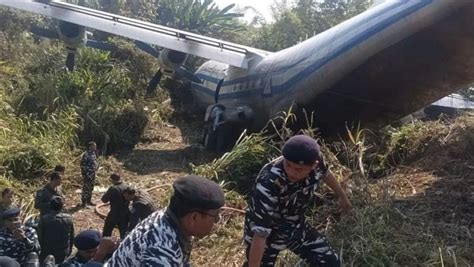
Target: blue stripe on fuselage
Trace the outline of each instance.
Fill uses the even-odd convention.
[[[422,0],[417,4],[407,9],[400,11],[400,13],[393,16],[361,33],[331,52],[328,56],[314,62],[281,85],[272,86],[272,93],[280,93],[287,90],[296,83],[319,69],[347,51],[373,36],[377,33],[389,27],[409,15],[423,8],[433,2],[433,0]],[[242,90],[242,91],[226,93],[221,93],[220,97],[221,99],[236,98],[246,95],[253,95],[263,90],[263,88],[257,88],[259,89]],[[260,78],[265,74],[261,73],[262,74],[254,74],[224,82],[222,86],[231,85]],[[208,88],[192,82],[192,86],[202,92],[207,91],[206,93],[210,95],[214,95],[214,90]],[[216,83],[220,80],[216,78],[202,73],[197,73],[197,76],[205,80]],[[285,66],[271,72],[271,74],[285,71],[300,63],[302,61],[299,61],[289,66]],[[411,0],[406,0],[404,1],[400,1],[398,6],[404,4]],[[384,13],[392,10],[388,8],[383,12],[381,12],[378,16],[385,14]],[[368,20],[374,19],[374,17],[368,18]]]

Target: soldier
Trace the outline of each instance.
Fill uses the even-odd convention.
[[[105,220],[103,231],[103,236],[111,236],[113,230],[115,226],[118,226],[119,232],[122,240],[126,235],[129,218],[129,208],[128,210],[129,201],[125,199],[122,194],[127,187],[122,181],[120,176],[114,173],[110,177],[111,182],[113,184],[102,197],[101,200],[105,203],[110,202],[110,210]]]
[[[107,264],[114,267],[129,266],[189,266],[189,260],[191,249],[190,237],[195,236],[201,238],[208,235],[219,216],[219,210],[224,204],[224,195],[219,185],[205,178],[191,175],[177,179],[173,184],[174,192],[166,211],[157,211],[141,222],[129,233],[116,250]]]
[[[21,264],[25,261],[27,255],[31,252],[40,253],[40,246],[36,232],[33,228],[22,225],[19,218],[20,208],[9,208],[2,212],[0,215],[4,222],[4,227],[0,229],[0,255],[9,257],[16,260]]]
[[[125,199],[132,202],[132,206],[130,214],[130,220],[128,230],[131,231],[138,223],[146,218],[153,213],[156,209],[154,202],[152,198],[146,191],[142,190],[136,190],[132,188],[128,187],[123,191],[123,195]]]
[[[13,200],[14,194],[14,193],[13,189],[7,187],[3,190],[2,191],[1,196],[2,198],[0,204],[0,213],[10,208],[12,208],[16,206],[13,204],[14,198]],[[0,217],[0,229],[3,225],[3,221]]]
[[[58,188],[61,184],[62,178],[61,174],[57,172],[53,172],[50,176],[50,182],[41,189],[37,191],[35,199],[35,203],[34,207],[40,211],[40,217],[46,214],[50,211],[50,206],[49,204],[53,196],[60,196],[62,195]]]
[[[80,163],[81,173],[83,178],[82,201],[82,207],[86,207],[88,205],[95,205],[92,201],[92,194],[95,182],[97,166],[97,148],[96,143],[92,141],[88,143],[88,149],[83,155]]]
[[[48,255],[54,255],[56,263],[62,263],[68,255],[71,255],[74,237],[74,229],[72,217],[71,215],[64,213],[60,213],[65,203],[62,197],[54,196],[50,202],[50,206],[51,212],[40,218],[37,231],[38,231],[38,237],[41,247],[40,261],[43,262]]]
[[[90,229],[80,232],[74,239],[74,245],[78,250],[75,256],[67,260],[67,261],[60,265],[61,267],[72,266],[82,266],[79,264],[84,264],[93,259],[96,254],[99,245],[101,241],[101,233],[96,230]]]
[[[299,256],[311,266],[339,266],[340,264],[337,254],[330,248],[327,238],[305,223],[305,214],[314,199],[314,192],[318,189],[320,180],[324,181],[335,193],[338,197],[343,211],[349,211],[352,206],[346,195],[334,176],[329,170],[322,157],[319,146],[315,140],[305,135],[299,135],[291,138],[284,144],[282,151],[283,157],[278,158],[263,167],[256,180],[256,184],[246,212],[244,231],[244,239],[246,246],[247,265],[251,267],[262,266],[274,266],[275,262],[280,251],[285,249],[289,249]]]

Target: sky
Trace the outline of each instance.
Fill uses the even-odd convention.
[[[270,7],[274,1],[275,0],[214,0],[218,5],[221,8],[233,3],[237,4],[242,7],[248,6],[252,6],[253,7],[260,12],[264,16],[267,21],[271,21],[271,12]]]

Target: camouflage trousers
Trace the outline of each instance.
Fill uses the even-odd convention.
[[[307,264],[311,267],[339,267],[340,263],[338,256],[331,247],[326,237],[310,226],[306,225],[297,236],[297,237],[290,241],[279,240],[275,240],[269,244],[267,243],[261,263],[261,266],[274,266],[280,251],[285,248],[289,249],[297,255]],[[250,244],[246,239],[245,243],[246,247],[246,258],[248,259],[250,248]],[[243,266],[249,266],[246,261]]]
[[[93,174],[88,174],[84,175],[83,173],[83,183],[82,194],[81,201],[82,199],[82,204],[86,204],[91,202],[92,198],[92,194],[95,182],[95,173],[91,173]]]

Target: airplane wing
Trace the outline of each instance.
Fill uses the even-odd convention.
[[[221,62],[237,67],[246,69],[249,65],[249,61],[257,59],[269,53],[265,51],[191,33],[142,21],[79,6],[58,1],[42,1],[42,3],[31,0],[0,0],[0,4],[5,6],[51,17],[63,21],[65,21],[132,39],[177,51]]]

